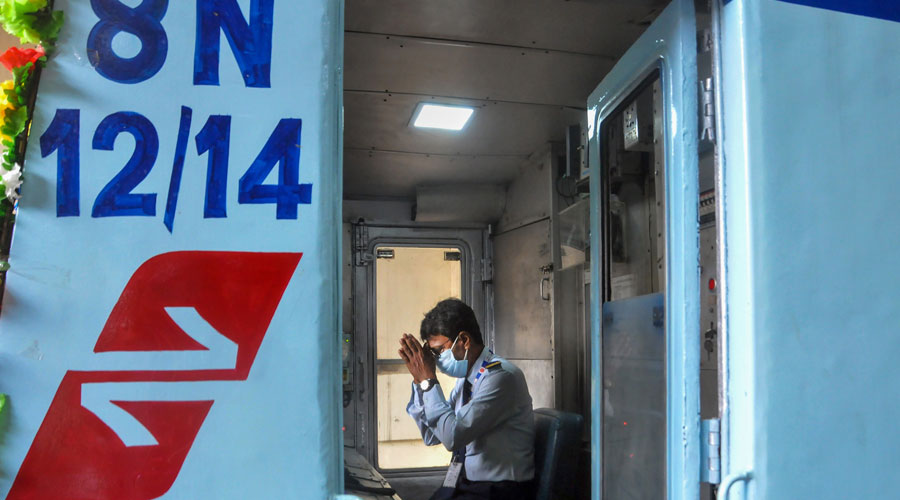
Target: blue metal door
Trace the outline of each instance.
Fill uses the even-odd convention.
[[[693,1],[673,1],[592,93],[588,101],[589,147],[591,186],[592,336],[592,497],[613,500],[637,498],[699,498],[699,321],[697,128],[696,117],[697,94],[696,39]]]
[[[722,8],[722,81],[726,266],[728,270],[727,309],[727,403],[723,431],[723,487],[745,478],[720,499],[803,499],[897,498],[896,476],[900,466],[898,419],[900,415],[900,378],[897,374],[900,283],[900,263],[894,255],[900,244],[897,186],[900,182],[900,134],[897,122],[900,109],[900,5],[897,1],[829,0],[730,0]]]

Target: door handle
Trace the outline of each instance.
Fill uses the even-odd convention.
[[[543,275],[540,281],[539,287],[540,289],[540,298],[545,301],[549,301],[551,298],[549,293],[545,294],[544,282],[548,282],[549,284],[551,274],[553,270],[553,263],[541,266],[540,270]]]
[[[730,475],[725,478],[720,485],[717,492],[717,498],[724,500],[728,500],[731,487],[738,482],[751,480],[753,477],[752,471],[746,471]]]

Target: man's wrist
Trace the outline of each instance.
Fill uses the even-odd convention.
[[[415,385],[416,384],[421,384],[423,381],[437,378],[435,372],[430,372],[432,373],[426,373],[422,375],[424,376],[419,377],[413,376]]]
[[[424,379],[419,385],[419,388],[424,392],[431,390],[434,386],[438,384],[438,380],[435,378]]]

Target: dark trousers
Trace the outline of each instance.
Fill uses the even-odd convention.
[[[492,482],[486,481],[469,481],[465,477],[461,477],[456,488],[441,487],[431,496],[430,500],[530,500],[534,498],[535,489],[532,481],[523,482],[507,481]]]

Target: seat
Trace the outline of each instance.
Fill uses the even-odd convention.
[[[579,446],[582,434],[583,419],[581,415],[545,408],[534,409],[535,429],[535,470],[536,500],[567,500],[575,497],[576,476],[578,467]]]

